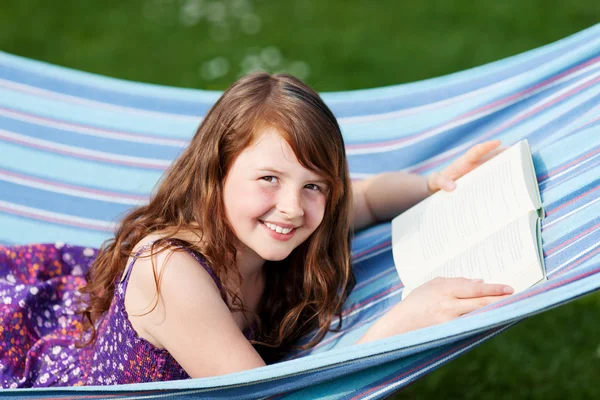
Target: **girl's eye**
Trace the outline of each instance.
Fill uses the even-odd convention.
[[[273,176],[263,176],[265,177],[261,177],[261,179],[266,181],[272,183],[276,182],[277,178]]]
[[[322,190],[321,189],[318,185],[314,184],[308,184],[304,187],[306,187],[311,190],[318,191]]]

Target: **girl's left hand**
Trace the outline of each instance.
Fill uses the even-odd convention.
[[[433,172],[428,178],[428,190],[430,195],[441,189],[448,191],[454,190],[456,186],[455,181],[456,180],[485,162],[492,158],[506,149],[506,147],[499,147],[502,141],[498,140],[483,142],[472,147],[463,155],[457,159],[445,169],[441,172]]]

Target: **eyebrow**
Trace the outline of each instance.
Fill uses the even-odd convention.
[[[264,172],[268,172],[283,176],[288,176],[288,174],[271,167],[261,167],[257,169],[259,170],[257,171]],[[314,179],[310,179],[307,181],[321,183],[327,185],[328,183],[327,179],[321,178],[318,178]]]

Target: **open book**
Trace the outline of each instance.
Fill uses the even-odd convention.
[[[392,220],[392,243],[394,263],[405,287],[403,297],[420,285],[436,277],[461,277],[482,279],[487,283],[500,283],[512,286],[517,293],[546,278],[542,249],[540,222],[544,215],[531,154],[528,143],[524,140],[512,146],[457,180],[455,189],[451,192],[439,191]]]

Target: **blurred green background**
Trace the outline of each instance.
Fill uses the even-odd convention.
[[[421,2],[337,0],[230,0],[62,1],[0,0],[0,50],[77,69],[124,79],[193,88],[223,90],[240,76],[254,70],[283,71],[297,75],[319,91],[341,91],[390,85],[430,78],[470,68],[548,44],[600,22],[600,2],[596,0],[506,0],[502,1],[430,0]],[[600,322],[598,318],[600,295],[594,294],[529,319],[423,378],[393,397],[423,399],[517,399],[600,398]]]

